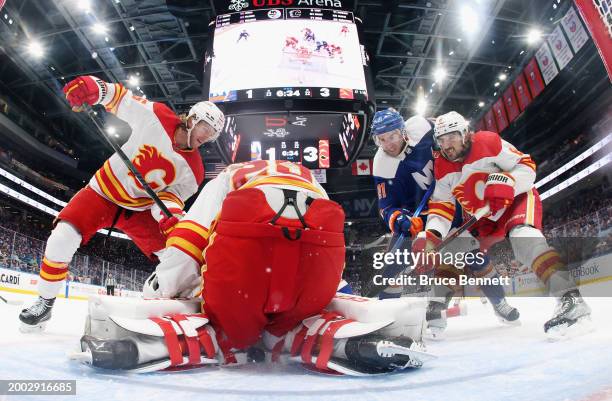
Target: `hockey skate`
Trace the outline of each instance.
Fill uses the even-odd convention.
[[[510,325],[519,325],[521,324],[519,319],[520,315],[518,309],[513,307],[507,303],[505,298],[496,304],[492,304],[495,314],[502,323]]]
[[[594,330],[590,317],[591,310],[582,297],[577,289],[573,289],[563,294],[559,300],[555,309],[554,316],[544,324],[544,330],[550,340],[555,341],[570,338],[587,333]]]
[[[444,336],[444,332],[447,326],[447,317],[445,312],[447,308],[447,303],[443,302],[433,301],[429,301],[427,308],[426,315],[427,327],[429,336],[433,340],[443,340]]]
[[[45,329],[47,321],[51,318],[52,310],[55,300],[55,298],[47,299],[39,297],[35,303],[27,309],[23,309],[19,316],[19,318],[22,323],[19,330],[24,333],[33,332],[39,332]]]
[[[437,358],[433,355],[426,353],[424,344],[402,336],[391,338],[375,333],[368,335],[341,340],[336,348],[343,348],[344,352],[334,352],[328,363],[328,367],[339,373],[355,376],[362,376],[382,374],[403,370],[407,368],[420,368],[425,362]]]

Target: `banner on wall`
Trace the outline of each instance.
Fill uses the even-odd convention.
[[[567,41],[565,38],[561,25],[558,25],[549,36],[547,39],[547,41],[559,66],[559,69],[562,70],[569,62],[573,58],[573,54]]]
[[[502,97],[504,101],[505,108],[507,113],[508,121],[510,123],[516,119],[520,113],[514,91],[514,86],[510,85],[504,92]]]
[[[525,110],[531,101],[531,96],[529,92],[525,78],[523,73],[520,73],[516,79],[513,84],[517,98],[518,105],[521,112]]]
[[[543,90],[545,86],[536,61],[535,57],[524,67],[523,73],[525,76],[533,99],[539,95]],[[551,58],[550,62],[554,65]]]
[[[572,47],[575,53],[579,51],[587,41],[589,37],[581,22],[580,18],[572,6],[571,6],[565,16],[561,19],[561,23]]]
[[[500,133],[506,128],[508,127],[508,121],[506,116],[502,99],[500,97],[493,105],[493,109],[498,129]]]
[[[547,85],[558,75],[559,71],[556,65],[552,54],[549,48],[547,43],[545,41],[540,47],[536,53],[535,57],[543,76],[545,84]],[[531,78],[530,80],[530,86],[531,84]],[[534,93],[534,99],[536,96]]]
[[[475,125],[475,132],[482,131],[485,129],[485,125],[484,118],[479,119]]]
[[[494,113],[492,107],[485,115],[484,117],[485,127],[487,131],[498,132],[497,127],[495,122],[495,118]]]

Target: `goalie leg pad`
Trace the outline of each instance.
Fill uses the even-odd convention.
[[[144,372],[185,365],[194,366],[211,363],[218,363],[222,358],[217,358],[219,347],[216,341],[214,329],[209,325],[207,317],[199,312],[200,300],[147,300],[100,296],[89,298],[89,313],[86,320],[85,332],[81,342],[81,352],[91,354],[89,358],[77,355],[72,359],[78,359],[102,368],[125,369]],[[136,350],[129,357],[121,354],[118,350]]]
[[[338,294],[329,307],[337,306],[343,312],[334,311],[315,316],[305,320],[302,325],[289,332],[286,337],[275,344],[265,342],[268,346],[278,353],[278,349],[282,347],[291,353],[293,360],[298,360],[322,372],[356,375],[365,375],[386,373],[411,367],[419,367],[426,361],[435,358],[425,352],[421,342],[425,312],[425,300],[404,298],[388,300],[380,300]],[[406,334],[413,334],[414,338]]]

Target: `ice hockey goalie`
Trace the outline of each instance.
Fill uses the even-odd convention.
[[[421,342],[426,301],[402,299],[377,300],[336,293],[344,266],[343,210],[331,200],[306,167],[283,161],[255,161],[230,166],[216,178],[206,185],[189,211],[169,236],[166,249],[155,272],[145,283],[144,300],[127,300],[102,297],[90,299],[88,321],[79,352],[74,357],[96,367],[141,372],[253,361],[299,361],[311,369],[329,373],[357,375],[379,374],[419,366],[433,357],[426,353]],[[200,297],[190,300],[170,299],[195,295]]]

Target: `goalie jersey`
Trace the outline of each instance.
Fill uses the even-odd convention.
[[[210,238],[214,234],[216,220],[226,197],[230,192],[248,188],[256,188],[264,190],[266,186],[298,191],[314,199],[320,198],[328,199],[328,195],[307,168],[285,161],[274,161],[258,160],[256,161],[230,165],[214,179],[206,184],[187,213],[170,234],[166,243],[167,247],[156,269],[156,274],[161,288],[167,289],[172,295],[189,296],[195,295],[188,290],[201,285],[200,268],[205,262],[204,254]],[[281,205],[274,205],[273,200],[267,199],[272,209]],[[163,293],[156,296],[168,296]],[[182,291],[188,289],[187,293]]]
[[[198,151],[180,151],[173,147],[175,130],[181,124],[181,120],[172,110],[162,103],[152,102],[134,95],[120,84],[107,84],[107,91],[103,93],[99,103],[116,116],[130,125],[132,132],[128,140],[121,148],[142,176],[172,213],[178,212],[184,208],[184,201],[195,193],[204,177],[204,169],[201,157]],[[116,152],[103,165],[90,180],[89,185],[95,192],[110,201],[124,208],[139,211],[152,209],[153,218],[163,217],[157,207],[133,174],[132,174]]]

